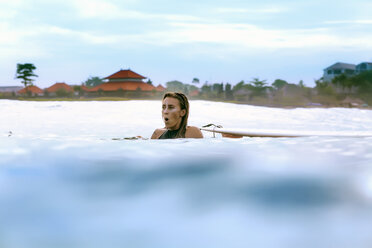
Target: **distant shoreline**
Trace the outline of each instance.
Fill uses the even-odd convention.
[[[307,104],[301,105],[303,104],[295,105],[288,105],[280,104],[266,103],[268,104],[261,103],[247,102],[233,101],[215,100],[207,99],[209,100],[201,99],[191,99],[194,100],[202,100],[216,102],[230,103],[244,105],[259,106],[264,107],[279,108],[286,109],[305,108],[335,108],[354,109],[361,109],[372,110],[371,106],[366,107],[356,106],[350,107],[335,105],[305,105]]]

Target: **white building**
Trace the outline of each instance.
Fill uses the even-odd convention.
[[[323,78],[324,81],[328,81],[328,82],[332,81],[333,78],[342,74],[348,75],[350,76],[355,74],[356,69],[356,65],[352,64],[342,63],[343,62],[338,62],[324,69]]]

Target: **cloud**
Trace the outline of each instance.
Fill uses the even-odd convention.
[[[6,0],[0,0],[0,20],[5,20],[10,19],[15,17],[18,12],[19,5],[20,6],[23,2],[23,0],[14,0],[10,1]]]
[[[327,28],[307,29],[267,29],[251,24],[202,23],[170,21],[163,29],[155,30],[142,30],[132,34],[111,32],[107,30],[89,30],[73,29],[50,25],[41,25],[32,29],[25,27],[19,28],[14,28],[4,22],[0,22],[0,45],[14,45],[23,43],[26,39],[31,43],[36,42],[41,39],[47,41],[51,38],[55,39],[56,35],[67,37],[69,39],[82,42],[86,44],[99,45],[113,45],[140,46],[144,44],[162,46],[189,44],[215,44],[237,50],[245,51],[251,49],[270,49],[293,48],[306,48],[315,47],[322,48],[331,47],[336,48],[345,46],[371,48],[372,34],[366,33],[361,33],[355,36],[350,36],[340,33],[332,32],[332,30]]]
[[[93,0],[78,0],[70,2],[75,9],[81,17],[86,18],[93,18],[112,19],[121,17],[132,18],[138,18],[142,15],[140,12],[132,11],[120,10],[120,8],[112,3],[107,1]]]
[[[114,39],[110,36],[95,35],[88,32],[85,32],[68,29],[55,26],[46,26],[42,28],[41,28],[39,32],[43,34],[56,35],[66,36],[75,39],[79,39],[85,41],[85,43],[98,44],[106,44],[115,42],[115,39]]]
[[[329,21],[323,22],[326,24],[365,24],[369,25],[372,24],[372,19],[365,19],[363,20],[343,20]]]
[[[225,8],[217,8],[215,11],[219,13],[241,13],[260,14],[270,14],[286,12],[289,10],[287,8],[279,7],[269,7],[267,8]]]
[[[16,29],[12,27],[6,22],[0,22],[0,58],[8,60],[14,58],[29,58],[44,57],[48,55],[47,51],[37,42],[33,42],[32,40],[28,40],[27,37],[28,37],[38,34],[38,31],[32,30],[26,28],[20,29]],[[27,41],[27,44],[24,42]]]
[[[0,22],[0,45],[9,45],[14,43],[18,41],[20,36],[20,34],[13,29],[12,30],[7,22]]]
[[[240,49],[255,48],[273,48],[271,49],[286,48],[319,47],[342,46],[346,43],[351,46],[358,46],[360,45],[372,47],[369,41],[372,37],[368,33],[363,37],[358,37],[352,38],[334,34],[330,34],[330,30],[326,29],[264,29],[254,25],[246,24],[201,24],[179,23],[173,23],[174,31],[163,34],[162,41],[173,43],[194,43],[199,42],[206,43],[223,44],[229,46],[235,46]]]
[[[372,34],[364,34],[364,36],[355,36],[350,37],[339,34],[331,33],[329,29],[284,29],[280,30],[272,29],[265,29],[254,25],[246,24],[205,24],[178,22],[174,22],[164,31],[144,31],[134,34],[106,33],[95,31],[84,31],[46,25],[32,30],[19,30],[17,31],[6,29],[6,39],[10,43],[25,39],[25,37],[52,36],[59,35],[72,39],[81,41],[87,44],[100,45],[117,45],[124,44],[134,46],[140,46],[144,44],[163,46],[189,44],[215,44],[243,51],[251,49],[270,49],[293,48],[309,48],[344,47],[346,43],[349,47],[360,47],[371,48],[372,44],[369,42],[372,38]],[[5,39],[0,37],[0,44],[4,43]],[[0,24],[0,33],[4,33],[2,27]]]
[[[17,11],[11,9],[7,9],[1,8],[0,11],[0,20],[4,20],[14,18],[16,16],[17,12]]]
[[[144,20],[151,19],[157,19],[179,21],[193,21],[200,20],[200,18],[194,16],[186,15],[162,14],[152,14],[123,8],[108,1],[98,0],[77,0],[69,3],[77,12],[80,17],[85,18],[90,18],[107,20],[120,19],[140,19]]]
[[[32,32],[25,30],[23,31],[11,29],[7,23],[0,23],[0,54],[1,59],[8,61],[17,58],[31,58],[42,57],[47,56],[47,52],[45,50],[40,44],[32,42],[27,42],[27,46],[24,42],[26,36],[32,34]]]
[[[18,6],[24,3],[24,0],[11,0],[13,1],[5,0],[0,0],[0,5],[1,3],[2,7],[7,6]]]
[[[372,35],[368,32],[355,32],[354,35],[349,35],[336,27],[330,26],[325,28],[289,29],[282,28],[278,29],[261,27],[250,23],[228,23],[223,18],[201,17],[190,15],[184,15],[148,13],[126,9],[110,1],[96,0],[56,0],[70,11],[71,5],[78,15],[76,20],[77,25],[72,28],[57,22],[60,25],[53,25],[35,17],[36,22],[29,26],[26,21],[22,27],[11,21],[7,22],[0,19],[0,45],[16,51],[18,46],[21,51],[26,44],[33,45],[37,54],[44,56],[53,50],[53,42],[57,40],[61,44],[67,41],[74,41],[77,47],[99,45],[123,49],[138,47],[148,47],[155,46],[164,47],[169,46],[182,48],[188,46],[197,46],[196,53],[205,50],[210,54],[216,53],[220,51],[234,51],[244,53],[273,49],[329,48],[334,49],[343,48],[347,46],[351,48],[372,48]],[[220,8],[214,9],[222,13],[260,13],[264,14],[277,13],[288,11],[285,7],[270,7],[266,8],[243,9],[237,8]],[[149,30],[146,26],[140,26],[142,22],[132,22],[139,27],[131,29],[130,32],[117,32],[117,28],[118,20],[126,19],[145,20],[147,24],[156,20]],[[80,18],[106,20],[107,24],[106,28],[91,26],[84,28],[79,27]],[[326,22],[326,24],[372,24],[372,20],[366,19],[360,20],[343,20]],[[8,10],[20,11],[14,6],[20,5],[22,0],[14,0],[15,5],[9,7]],[[0,0],[1,4],[5,4],[5,0]],[[10,17],[15,14],[9,14]]]

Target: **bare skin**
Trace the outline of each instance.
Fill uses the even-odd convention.
[[[179,129],[182,119],[182,117],[186,114],[186,110],[180,108],[180,105],[177,99],[170,97],[166,97],[162,102],[162,117],[165,124],[165,128],[156,129],[152,135],[150,139],[157,139],[167,130],[175,130]],[[204,138],[199,128],[192,126],[187,126],[186,129],[185,138]]]
[[[187,126],[185,136],[185,138],[203,138],[203,136],[199,128],[198,128],[194,126]],[[164,128],[160,128],[155,130],[151,137],[151,139],[157,139],[168,129]]]
[[[182,119],[182,117],[186,114],[186,110],[184,109],[181,110],[181,108],[178,100],[174,98],[170,97],[166,97],[162,102],[162,117],[166,128],[171,130],[175,130],[179,129]]]

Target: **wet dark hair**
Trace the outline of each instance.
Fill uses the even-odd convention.
[[[186,113],[185,114],[182,118],[182,120],[180,126],[176,135],[175,138],[185,138],[186,129],[188,120],[189,112],[189,103],[187,97],[183,93],[173,92],[168,92],[163,96],[163,100],[168,97],[174,98],[177,99],[180,105],[181,110],[183,110],[184,109]]]

